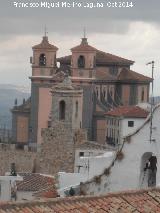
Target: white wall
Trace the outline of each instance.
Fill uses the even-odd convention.
[[[125,118],[121,120],[121,134],[123,138],[125,136],[132,133],[144,123],[145,119],[146,118]],[[128,121],[134,121],[134,126],[132,127],[128,127]]]
[[[11,194],[10,181],[8,180],[0,180],[0,201],[10,201],[11,199]]]
[[[102,155],[107,151],[103,150],[89,149],[88,150],[84,149],[77,149],[75,152],[75,156],[74,171],[76,173],[78,173],[78,166],[81,165],[82,161],[82,158],[80,156],[80,152],[83,152],[84,153],[84,157],[92,157]],[[84,169],[80,169],[80,171],[82,170]]]
[[[88,179],[92,178],[93,177],[102,173],[107,166],[109,166],[114,156],[114,153],[112,152],[107,152],[102,155],[96,156],[84,157],[80,157],[79,160],[79,165],[83,166],[80,170],[80,174],[84,174],[87,178]]]
[[[100,184],[95,183],[92,179],[89,183],[84,184],[83,189],[86,189],[85,193],[90,194],[102,194],[108,192],[110,192],[126,190],[142,188],[140,181],[141,163],[141,159],[145,152],[151,152],[155,154],[157,158],[157,185],[159,185],[160,181],[160,125],[160,106],[154,111],[153,120],[153,139],[155,139],[155,142],[150,143],[149,139],[150,133],[150,122],[146,123],[142,129],[138,131],[135,135],[131,136],[130,143],[125,142],[125,143],[122,150],[124,154],[124,156],[123,160],[119,161],[115,161],[114,165],[115,166],[111,167],[111,172],[109,176],[102,175],[101,180]]]
[[[78,164],[79,165],[84,166],[80,169],[79,173],[70,173],[60,172],[58,173],[59,185],[59,190],[60,196],[64,196],[64,191],[69,188],[72,187],[76,186],[80,184],[80,182],[84,182],[97,175],[101,174],[107,166],[109,166],[114,157],[114,153],[112,152],[105,152],[105,153],[98,156],[80,157],[77,162]],[[96,154],[98,152],[100,152],[100,150],[93,150],[95,151],[94,154]],[[77,168],[76,165],[75,163],[75,168]]]

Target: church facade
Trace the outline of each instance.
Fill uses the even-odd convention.
[[[52,101],[51,88],[58,83],[63,81],[65,74],[70,75],[73,85],[78,86],[83,90],[83,99],[80,103],[75,101],[75,110],[77,105],[82,112],[82,118],[79,124],[74,124],[88,131],[88,139],[104,144],[106,140],[105,137],[105,113],[113,108],[118,106],[135,105],[140,102],[148,102],[149,98],[149,86],[152,79],[131,70],[131,67],[134,63],[134,61],[100,51],[88,44],[87,38],[82,38],[81,44],[71,49],[71,55],[59,58],[56,57],[58,49],[57,47],[49,43],[47,36],[44,36],[40,44],[33,46],[33,55],[30,59],[32,67],[32,76],[30,76],[31,84],[31,97],[20,106],[15,105],[12,110],[12,136],[14,141],[21,145],[28,144],[36,145],[42,143],[41,130],[50,126],[52,110]],[[64,103],[60,102],[59,105],[63,110]],[[63,117],[63,113],[57,115],[59,119]],[[61,66],[57,67],[57,62],[59,62]]]

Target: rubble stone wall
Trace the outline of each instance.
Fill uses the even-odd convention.
[[[0,144],[0,175],[4,175],[5,173],[10,171],[11,165],[13,163],[15,163],[16,167],[16,171],[19,172],[32,172],[32,171],[34,167],[34,162],[36,157],[36,153],[34,152],[30,152],[26,150],[19,150],[15,149],[15,145],[10,145]]]
[[[74,168],[75,148],[86,141],[86,132],[83,130],[79,130],[75,131],[71,130],[70,125],[67,126],[67,124],[64,125],[63,122],[60,122],[51,128],[43,129],[42,134],[43,139],[43,143],[41,144],[40,149],[36,152],[31,152],[27,149],[21,150],[17,150],[14,145],[0,144],[0,175],[4,175],[6,172],[10,171],[10,167],[11,163],[15,163],[16,168],[17,172],[33,172],[49,174],[55,174],[60,171],[73,172]]]

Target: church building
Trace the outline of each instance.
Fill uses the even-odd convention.
[[[135,62],[127,59],[101,51],[89,45],[86,37],[82,38],[81,42],[78,46],[71,48],[71,54],[57,59],[57,54],[58,48],[54,45],[49,43],[48,37],[45,35],[42,40],[41,43],[32,47],[33,55],[30,59],[32,67],[32,76],[30,76],[31,84],[31,97],[20,106],[15,105],[12,110],[12,133],[13,141],[20,145],[24,145],[28,144],[35,146],[42,143],[42,138],[41,133],[42,129],[49,127],[51,120],[52,108],[51,110],[52,102],[51,88],[57,84],[63,81],[66,74],[69,75],[73,85],[78,86],[83,90],[83,100],[79,103],[75,101],[75,110],[82,110],[82,118],[77,120],[80,122],[76,124],[79,128],[86,129],[88,133],[88,139],[91,141],[96,141],[102,144],[106,142],[105,132],[106,126],[105,116],[106,112],[118,106],[122,106],[135,105],[140,102],[149,102],[149,86],[152,79],[148,77],[131,70],[131,67]],[[60,101],[59,106],[61,113],[57,114],[59,120],[65,119],[65,103]],[[57,62],[61,63],[59,67],[57,67]],[[78,117],[79,111],[75,111]]]

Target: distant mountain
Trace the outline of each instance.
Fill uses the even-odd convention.
[[[4,128],[5,125],[7,129],[8,128],[11,128],[11,114],[10,109],[14,106],[14,102],[17,97],[18,103],[18,105],[22,104],[24,97],[25,99],[29,98],[30,94],[30,89],[29,87],[21,86],[10,85],[4,84],[0,84],[0,128]]]

